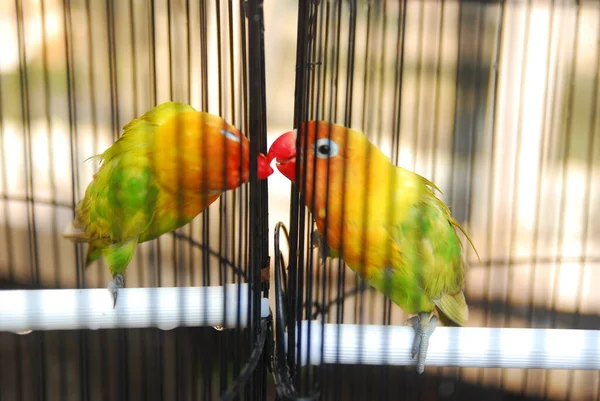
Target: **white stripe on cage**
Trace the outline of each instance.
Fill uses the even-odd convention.
[[[512,328],[454,327],[438,327],[432,335],[427,356],[426,366],[482,367],[493,368],[573,369],[600,370],[600,330],[538,329]],[[410,354],[413,338],[413,329],[408,326],[390,326],[339,324],[322,324],[317,321],[302,321],[297,339],[301,338],[301,365],[335,364],[400,365],[414,365],[415,361]],[[309,325],[310,323],[310,350],[308,350]],[[323,358],[321,361],[321,345],[323,345]]]
[[[119,290],[117,303],[115,309],[108,289],[15,290],[0,291],[0,331],[23,332],[34,330],[105,329],[112,328],[133,328],[156,327],[167,331],[179,327],[213,326],[236,327],[248,327],[248,305],[250,284],[244,283],[221,286],[195,287],[125,288]],[[261,317],[270,315],[268,299],[261,299]]]

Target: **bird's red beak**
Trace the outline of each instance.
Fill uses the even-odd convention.
[[[257,162],[258,166],[258,170],[257,175],[258,175],[258,179],[261,180],[268,178],[274,171],[271,167],[269,162],[264,154],[260,153],[258,156]]]
[[[269,149],[267,159],[269,164],[274,158],[277,163],[277,169],[285,176],[293,182],[295,178],[296,150],[296,130],[280,135],[273,143]]]

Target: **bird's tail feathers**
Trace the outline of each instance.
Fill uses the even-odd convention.
[[[78,243],[89,242],[90,238],[89,235],[84,230],[79,220],[75,219],[67,225],[63,233],[63,237],[74,242]]]
[[[86,268],[92,263],[98,259],[101,255],[102,250],[96,246],[93,242],[91,242],[88,247],[86,254],[85,262],[85,266]]]
[[[93,262],[97,260],[101,255],[102,249],[98,247],[95,243],[91,241],[89,234],[86,233],[81,226],[81,223],[76,219],[67,225],[67,226],[62,236],[67,239],[76,243],[89,243],[86,253],[85,262],[85,267],[87,267]]]
[[[459,325],[449,318],[442,312],[441,312],[438,307],[438,317],[443,326],[448,327],[460,327],[460,325]]]
[[[460,326],[464,326],[468,320],[469,313],[463,291],[461,291],[455,294],[445,293],[438,299],[434,300],[434,302],[441,311],[440,318],[445,325],[447,324],[441,316],[442,314],[455,323]]]

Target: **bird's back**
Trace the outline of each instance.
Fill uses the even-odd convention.
[[[462,246],[456,230],[461,228],[452,218],[446,204],[433,192],[436,188],[431,182],[416,174],[397,166],[398,184],[392,197],[396,199],[394,208],[403,212],[393,214],[390,223],[385,225],[393,242],[390,264],[384,268],[385,272],[376,284],[384,286],[383,290],[388,293],[391,299],[410,313],[429,312],[436,306],[450,319],[460,325],[464,325],[468,318],[468,308],[463,294],[465,270]],[[389,279],[394,285],[385,284]],[[407,195],[406,191],[412,191],[413,195]]]
[[[379,163],[378,169],[369,176],[351,172],[353,168],[359,170],[365,168],[355,163],[349,166],[349,174],[343,196],[334,195],[343,200],[344,220],[330,210],[327,234],[329,244],[334,250],[339,251],[346,264],[360,275],[372,286],[383,293],[409,313],[432,311],[436,306],[453,321],[461,325],[465,324],[468,317],[468,310],[462,290],[464,286],[464,265],[461,243],[457,234],[458,224],[453,220],[447,207],[434,193],[435,185],[417,174],[396,166]],[[323,219],[316,218],[318,225],[323,228]],[[340,239],[344,248],[340,250]]]
[[[133,120],[124,127],[123,135],[109,148],[103,154],[94,157],[101,160],[101,167],[87,188],[84,196],[76,208],[76,217],[72,224],[73,229],[64,236],[72,240],[96,243],[101,246],[139,237],[139,243],[155,238],[184,224],[196,215],[190,216],[186,215],[187,204],[178,205],[177,194],[171,194],[163,190],[157,181],[153,169],[151,154],[156,128],[179,112],[195,111],[192,107],[181,103],[170,102],[159,105],[141,117]],[[212,195],[205,201],[212,203],[219,195]],[[177,210],[177,206],[181,206],[181,210]]]

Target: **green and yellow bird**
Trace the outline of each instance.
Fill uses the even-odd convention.
[[[102,154],[91,157],[101,161],[101,166],[86,189],[85,196],[76,206],[76,217],[64,235],[69,240],[89,243],[85,261],[86,267],[102,255],[109,266],[113,279],[108,286],[116,305],[118,289],[124,286],[123,276],[138,244],[158,237],[188,223],[217,199],[224,191],[236,188],[249,179],[249,140],[220,117],[204,112],[199,112],[187,104],[175,102],[166,102],[155,107],[139,118],[133,120],[124,126],[122,136]],[[265,157],[261,154],[258,160],[258,179],[264,179],[273,172]]]
[[[468,319],[468,308],[463,291],[465,275],[462,247],[457,231],[460,227],[452,217],[448,208],[435,194],[436,186],[425,178],[395,165],[359,131],[322,121],[311,121],[301,126],[301,147],[297,153],[296,144],[297,130],[287,132],[275,140],[268,152],[268,161],[276,160],[278,170],[295,183],[296,162],[300,163],[300,182],[296,184],[304,193],[307,207],[311,208],[320,235],[324,237],[324,243],[367,283],[388,297],[408,313],[417,315],[408,320],[416,331],[411,354],[417,357],[417,372],[423,373],[429,338],[437,324],[436,312],[444,323],[449,323],[448,319],[459,325],[464,325]],[[308,149],[305,155],[301,149]]]

